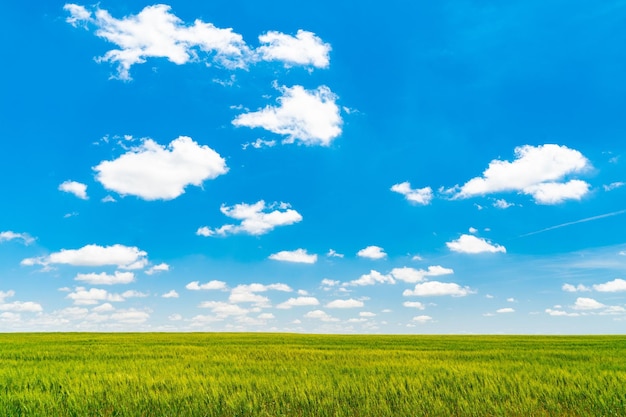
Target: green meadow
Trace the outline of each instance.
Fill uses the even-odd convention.
[[[374,336],[194,333],[186,334],[153,333],[113,334],[88,333],[0,334],[0,416],[11,416],[412,416],[626,416],[626,336],[549,337],[545,336]]]

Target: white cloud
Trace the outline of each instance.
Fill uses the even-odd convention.
[[[336,252],[335,250],[331,249],[329,249],[328,253],[325,255],[328,257],[333,257],[344,258],[344,255]]]
[[[562,290],[566,292],[586,292],[591,291],[591,289],[581,284],[575,286],[567,283],[562,286]]]
[[[451,250],[455,252],[471,254],[475,254],[487,252],[490,253],[495,253],[499,252],[506,253],[506,247],[496,244],[495,245],[490,243],[483,238],[479,238],[472,235],[463,234],[459,239],[446,243],[446,246]]]
[[[152,275],[156,273],[161,272],[169,271],[169,265],[165,263],[160,263],[162,264],[155,265],[151,267],[147,270],[144,272],[148,275]]]
[[[133,290],[128,290],[124,292],[120,295],[124,298],[145,298],[149,296],[149,293],[144,293],[139,291]]]
[[[514,205],[515,204],[507,202],[505,199],[496,199],[493,204],[494,207],[501,209],[506,209]]]
[[[87,27],[92,24],[97,28],[96,35],[121,48],[109,50],[104,56],[98,58],[98,62],[109,62],[117,65],[117,79],[130,80],[131,65],[145,63],[148,58],[165,58],[176,64],[184,64],[191,61],[209,61],[208,57],[200,58],[199,51],[213,57],[212,62],[228,68],[244,68],[249,57],[250,52],[241,35],[233,32],[234,30],[217,28],[212,24],[196,19],[192,25],[187,25],[178,17],[170,13],[171,7],[163,4],[145,7],[140,13],[119,19],[112,17],[107,10],[96,8],[94,15],[82,6],[67,4],[64,8],[71,13],[67,21],[74,26],[81,25]]]
[[[78,281],[83,281],[90,284],[97,285],[103,285],[126,284],[134,282],[135,276],[133,272],[125,272],[115,271],[114,275],[107,274],[103,272],[99,274],[95,273],[83,274],[80,273],[76,275],[75,280]]]
[[[365,318],[375,317],[376,315],[375,313],[371,312],[360,312],[359,315],[361,317],[367,317]]]
[[[579,313],[569,313],[561,310],[557,310],[551,309],[550,310],[549,308],[544,311],[551,316],[557,316],[572,317],[576,317],[580,315]]]
[[[453,269],[447,268],[437,265],[435,266],[429,266],[427,270],[422,269],[418,270],[410,267],[396,268],[392,269],[391,274],[395,279],[405,282],[410,283],[415,283],[423,281],[425,277],[434,276],[439,276],[446,275],[454,273]]]
[[[279,261],[297,263],[314,264],[317,260],[317,254],[308,254],[305,249],[298,249],[294,251],[281,251],[277,253],[270,255],[268,259]]]
[[[603,185],[603,189],[606,191],[611,191],[618,188],[623,187],[626,183],[622,182],[614,182],[607,185]]]
[[[512,313],[516,311],[512,308],[502,308],[497,310],[496,309],[496,313],[502,314],[505,313]]]
[[[290,298],[286,301],[276,306],[277,309],[291,309],[292,307],[305,306],[310,306],[319,305],[319,301],[314,297],[299,297],[295,298]]]
[[[15,302],[6,303],[4,302],[0,303],[0,311],[5,311],[17,313],[26,312],[31,312],[35,313],[44,311],[42,307],[39,303],[30,301],[23,302],[21,301],[13,301]]]
[[[92,288],[88,290],[83,287],[77,287],[74,291],[69,294],[65,297],[73,300],[75,305],[91,305],[100,303],[102,301],[119,302],[124,301],[124,298],[118,294],[113,294],[109,293],[104,289]]]
[[[321,285],[327,287],[332,287],[336,286],[340,284],[340,281],[336,280],[332,280],[326,278],[321,281]]]
[[[232,316],[240,316],[245,315],[250,311],[247,309],[245,309],[235,304],[228,303],[215,301],[208,301],[200,303],[199,308],[206,308],[210,309],[212,313],[216,314],[220,318]]]
[[[287,285],[280,283],[267,285],[256,283],[255,284],[239,285],[231,290],[231,293],[228,300],[232,303],[253,303],[259,307],[269,307],[270,303],[268,298],[257,293],[271,290],[275,291],[290,292],[294,291]]]
[[[626,280],[618,278],[617,279],[601,284],[592,285],[594,290],[600,292],[619,292],[626,291]]]
[[[86,194],[87,186],[86,185],[75,181],[70,181],[68,180],[59,185],[58,190],[65,192],[70,193],[81,199],[86,200],[88,199],[87,192]]]
[[[226,289],[226,283],[222,281],[213,280],[203,284],[200,284],[199,281],[194,281],[187,284],[185,288],[189,290],[222,290]]]
[[[0,243],[15,240],[21,240],[26,246],[32,243],[36,240],[27,233],[17,233],[10,231],[4,231],[0,233]]]
[[[571,307],[576,310],[591,310],[600,309],[606,307],[605,305],[591,298],[586,298],[580,297],[576,299],[575,304]]]
[[[110,195],[108,195],[101,199],[101,202],[106,203],[113,203],[118,201]]]
[[[296,37],[278,32],[270,31],[263,35],[259,36],[259,40],[263,45],[256,49],[256,51],[264,61],[280,61],[284,62],[286,66],[298,65],[325,68],[329,67],[329,53],[331,49],[330,45],[324,42],[312,32],[302,30],[298,30]]]
[[[364,305],[365,304],[361,301],[353,299],[343,300],[339,299],[341,300],[335,300],[328,303],[326,305],[327,308],[354,308],[363,307]]]
[[[15,294],[16,293],[12,290],[8,290],[10,291],[0,291],[0,303],[2,303],[4,302],[6,298],[10,298],[14,296]]]
[[[282,143],[292,143],[298,141],[306,145],[314,145],[329,146],[333,140],[341,134],[342,121],[339,108],[335,102],[338,98],[327,86],[321,86],[314,90],[305,90],[302,86],[296,85],[290,88],[285,86],[277,87],[283,95],[277,99],[279,106],[268,106],[255,112],[245,113],[238,116],[232,121],[233,125],[254,128],[259,127],[277,134],[287,136]]]
[[[285,226],[300,222],[303,218],[298,212],[290,208],[290,204],[280,203],[277,208],[275,204],[266,207],[265,201],[261,200],[254,204],[241,203],[230,207],[222,204],[220,211],[228,217],[242,221],[239,225],[228,224],[216,229],[211,229],[207,227],[200,227],[195,234],[203,236],[225,236],[231,234],[243,233],[253,235],[262,235],[268,233],[278,226]]]
[[[381,247],[377,246],[369,246],[365,248],[358,251],[357,254],[360,257],[376,260],[385,258],[387,255]]]
[[[423,303],[419,302],[411,302],[407,301],[403,303],[403,306],[410,308],[416,308],[420,310],[424,310],[425,309],[425,305]]]
[[[432,317],[427,315],[421,315],[413,317],[412,321],[418,322],[418,323],[422,324],[427,323],[432,321]]]
[[[205,180],[212,179],[224,174],[228,171],[225,160],[217,152],[205,145],[199,145],[189,137],[182,136],[172,141],[167,147],[161,145],[150,139],[146,139],[137,147],[133,148],[115,160],[102,162],[93,168],[96,172],[96,178],[106,189],[114,191],[122,195],[132,195],[147,200],[169,200],[174,199],[183,194],[187,185],[201,186]]]
[[[472,227],[471,227],[468,229],[469,233],[474,234],[475,234],[479,231],[476,228]]]
[[[571,180],[565,183],[557,182],[572,174],[583,172],[591,167],[590,163],[579,151],[552,144],[537,146],[525,145],[514,149],[516,159],[512,162],[497,160],[491,161],[488,168],[483,172],[483,176],[471,179],[461,187],[455,198],[463,198],[500,192],[516,191],[532,195],[537,203],[544,204],[555,204],[568,199],[580,199],[588,192],[589,184],[579,180]]]
[[[384,275],[377,271],[371,270],[369,274],[363,274],[360,278],[356,279],[344,284],[348,286],[365,286],[374,285],[378,283],[384,283],[395,284],[394,278],[390,275]]]
[[[169,292],[165,293],[160,297],[164,298],[179,298],[179,294],[174,290],[170,290]]]
[[[147,263],[147,253],[135,247],[130,247],[118,244],[103,247],[95,244],[91,244],[78,249],[70,250],[62,249],[61,251],[53,253],[46,257],[32,258],[25,259],[20,263],[27,266],[37,265],[64,264],[76,266],[98,266],[115,265],[120,268],[125,269],[139,269],[145,267]]]
[[[115,308],[112,304],[108,303],[104,303],[99,306],[92,308],[92,311],[100,313],[113,311],[116,309]]]
[[[444,296],[448,295],[456,297],[463,297],[474,292],[468,287],[462,287],[455,283],[447,283],[436,281],[430,281],[424,283],[416,284],[414,290],[406,290],[403,292],[403,296]]]
[[[321,310],[315,310],[307,313],[306,313],[304,317],[309,318],[318,319],[325,322],[335,322],[340,321],[336,318],[334,318],[325,312]]]
[[[516,298],[510,297],[506,299],[506,301],[511,303],[515,303],[518,301],[515,299]]]
[[[259,138],[254,142],[246,143],[242,145],[242,149],[245,150],[249,147],[251,146],[256,149],[260,149],[264,147],[273,147],[277,144],[275,140],[266,141],[268,140],[263,140]]]
[[[419,189],[412,189],[409,181],[396,184],[391,187],[391,191],[404,195],[407,201],[417,204],[422,205],[426,205],[430,204],[433,197],[433,193],[431,187],[427,187]]]
[[[149,319],[150,315],[147,311],[141,311],[133,309],[129,309],[127,310],[121,310],[117,311],[110,316],[112,320],[122,323],[129,324],[139,324],[143,323]]]

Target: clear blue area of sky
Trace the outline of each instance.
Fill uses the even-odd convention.
[[[191,48],[197,56],[183,63],[149,54],[129,67],[129,79],[121,79],[116,63],[98,58],[121,46],[102,36],[98,9],[119,21],[137,16],[150,2],[111,0],[93,4],[75,3],[91,16],[73,23],[66,2],[9,2],[0,16],[0,42],[4,56],[0,81],[0,331],[116,330],[279,331],[346,333],[623,333],[626,328],[626,136],[626,1],[468,1],[414,2],[172,1],[167,3],[182,29],[198,20],[237,33],[252,51],[262,44],[258,36],[274,31],[294,37],[299,30],[310,32],[327,47],[328,66],[259,59],[240,68],[225,67],[215,60],[216,53]],[[140,151],[148,139],[164,148],[182,135],[222,156],[229,172],[188,184],[177,197],[152,199],[105,184],[95,167]],[[323,145],[261,126],[237,126],[232,122],[242,114],[280,108],[285,90],[295,85],[310,93],[326,85],[339,115],[339,132]],[[295,210],[302,219],[261,232],[217,233],[219,226],[240,222],[222,212],[239,204],[251,205],[264,200],[267,213]],[[100,247],[104,258],[113,245],[145,252],[141,267],[95,259],[80,250],[91,245]],[[542,152],[553,144],[565,161],[563,173],[550,177],[552,162],[528,158],[524,169],[513,171],[522,146]],[[416,202],[391,187],[406,182],[429,197]],[[409,283],[392,272],[404,267],[424,276]],[[572,193],[545,185],[573,181],[584,188]],[[472,178],[486,182],[483,191],[462,193]],[[219,282],[217,290],[188,289],[192,282]],[[134,274],[131,283],[106,283],[114,274]],[[512,169],[490,179],[486,169],[501,164]],[[385,278],[361,284],[350,283],[374,271]],[[284,125],[292,128],[308,110],[301,107]],[[374,245],[382,253],[378,260],[358,252]],[[440,275],[423,273],[437,266],[453,271]],[[145,174],[146,188],[159,187],[158,180]],[[290,261],[269,258],[289,251]],[[73,249],[77,259],[58,262]],[[574,154],[585,166],[571,169]],[[102,282],[77,277],[101,274]],[[324,112],[315,123],[329,124]],[[284,305],[290,299],[300,299],[300,305]],[[198,231],[204,226],[212,231],[208,237]],[[84,196],[74,187],[86,186]],[[183,159],[179,170],[190,169]]]

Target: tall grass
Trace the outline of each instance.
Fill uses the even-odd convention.
[[[626,416],[626,337],[416,336],[334,336],[277,334],[0,334],[0,416],[378,416]]]

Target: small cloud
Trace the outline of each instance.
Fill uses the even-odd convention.
[[[412,321],[422,324],[424,324],[432,321],[433,320],[431,316],[425,315],[420,315],[412,318]]]
[[[227,224],[215,229],[211,229],[205,226],[198,229],[196,233],[198,235],[207,237],[212,236],[224,236],[241,233],[258,236],[268,233],[276,227],[290,225],[301,221],[302,217],[298,212],[290,208],[290,205],[286,203],[274,204],[267,206],[263,199],[254,204],[249,204],[243,203],[230,206],[221,205],[220,211],[228,217],[241,221],[239,225]]]
[[[276,306],[277,309],[291,309],[292,307],[307,306],[312,306],[319,305],[319,301],[314,297],[299,297],[295,298],[291,298],[284,302]]]
[[[160,263],[162,264],[154,265],[144,272],[149,275],[152,275],[156,273],[169,271],[169,265],[165,263]]]
[[[147,258],[147,253],[135,247],[128,247],[123,245],[117,244],[110,246],[102,246],[91,244],[78,249],[68,250],[64,249],[58,252],[53,253],[46,257],[33,258],[29,258],[22,260],[21,264],[26,266],[39,265],[47,266],[51,264],[64,264],[76,266],[98,266],[115,265],[119,268],[124,269],[140,269],[146,266],[148,262]]]
[[[280,61],[284,63],[286,67],[295,65],[308,66],[312,66],[318,68],[327,68],[329,65],[329,53],[331,49],[330,44],[324,42],[318,37],[314,33],[302,30],[298,30],[295,36],[288,35],[280,32],[270,31],[265,34],[258,37],[259,41],[262,45],[255,50],[262,60],[269,61]]]
[[[561,310],[557,310],[548,308],[545,311],[548,315],[553,316],[573,317],[576,317],[580,315],[579,313],[569,313]]]
[[[413,302],[407,301],[403,303],[403,306],[409,308],[415,308],[420,310],[424,310],[425,309],[425,305],[423,303],[419,302]]]
[[[512,313],[516,311],[512,308],[503,308],[496,310],[496,313],[500,314],[511,313]]]
[[[359,308],[364,306],[364,303],[361,301],[353,299],[349,299],[347,300],[335,300],[328,303],[326,305],[327,308],[338,308],[342,309],[347,308]]]
[[[114,275],[107,274],[103,272],[99,274],[95,273],[83,274],[80,273],[76,275],[75,280],[78,281],[82,281],[94,285],[104,285],[127,284],[131,283],[135,281],[135,276],[133,272],[125,272],[115,271]]]
[[[259,138],[254,142],[252,142],[246,143],[242,145],[242,149],[245,150],[249,147],[255,148],[256,149],[260,149],[266,147],[273,147],[277,144],[275,140],[266,141],[268,140],[263,140]]]
[[[331,257],[344,258],[344,255],[336,252],[335,250],[331,249],[330,248],[328,252],[326,255],[327,257]]]
[[[395,282],[392,276],[388,275],[384,275],[377,271],[371,270],[369,274],[363,274],[360,278],[356,279],[344,284],[344,286],[365,286],[374,285],[378,283],[385,283],[394,284]]]
[[[510,203],[503,199],[496,199],[493,204],[494,207],[501,209],[506,209],[513,206],[515,205],[512,203]]]
[[[494,296],[490,294],[486,294],[485,297],[485,298],[489,299],[493,299],[494,297]]]
[[[179,298],[179,294],[174,290],[170,290],[169,292],[165,293],[160,297],[164,298]]]
[[[427,187],[419,189],[412,189],[409,182],[405,182],[396,184],[391,187],[391,191],[404,195],[407,201],[417,204],[422,205],[428,205],[431,203],[433,196],[433,192],[431,187]]]
[[[495,253],[499,252],[506,253],[506,247],[496,244],[492,244],[483,238],[479,238],[472,235],[463,234],[459,239],[446,243],[446,245],[450,250],[454,252],[470,254],[487,253]]]
[[[586,292],[591,291],[591,289],[581,284],[575,286],[567,283],[562,286],[562,290],[566,292]]]
[[[376,314],[372,312],[360,312],[359,315],[361,317],[369,318],[377,316],[376,315]]]
[[[609,191],[611,191],[615,189],[623,187],[626,183],[622,182],[614,182],[608,185],[603,185],[603,189],[608,192]]]
[[[470,232],[468,233],[475,234],[479,231],[476,228],[472,227],[470,227],[468,231]]]
[[[386,257],[387,255],[381,247],[377,246],[369,246],[357,252],[358,257],[366,258],[374,260],[382,259]]]
[[[86,185],[75,181],[70,181],[68,180],[59,185],[58,189],[61,191],[72,194],[81,199],[86,200],[88,199],[87,192],[86,194],[87,186]]]
[[[340,320],[336,318],[334,318],[325,312],[321,310],[315,310],[307,313],[306,313],[304,317],[307,318],[318,319],[325,322],[336,322]]]
[[[515,303],[518,301],[515,298],[511,297],[509,299],[508,297],[506,301],[511,303]]]
[[[326,278],[321,281],[321,285],[323,286],[332,287],[336,286],[340,284],[340,281],[336,280],[326,279]]]
[[[414,261],[423,261],[423,257],[422,257],[419,255],[415,255],[410,258]]]
[[[416,284],[414,290],[406,290],[403,292],[403,296],[445,296],[462,297],[474,293],[469,287],[462,287],[455,283],[447,283],[436,281],[429,281],[422,283]]]
[[[17,233],[10,231],[2,231],[0,234],[0,243],[15,240],[21,241],[23,244],[28,245],[34,242],[36,240],[27,233]]]
[[[194,291],[203,290],[226,290],[226,283],[222,281],[213,280],[203,284],[200,284],[199,281],[195,281],[188,283],[185,287],[186,289]]]
[[[429,266],[427,270],[410,268],[409,267],[397,268],[392,269],[391,274],[395,279],[408,283],[415,283],[423,281],[427,277],[447,275],[454,273],[453,269],[443,267],[439,265],[434,266]]]
[[[305,249],[298,249],[293,251],[281,251],[277,253],[270,255],[268,259],[285,262],[296,263],[314,264],[317,260],[317,254],[308,254]]]
[[[576,310],[591,310],[600,309],[606,307],[604,304],[600,303],[594,299],[588,298],[578,297],[576,301],[572,308]]]
[[[110,195],[108,195],[101,199],[101,202],[106,203],[113,203],[118,201]]]

